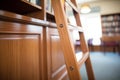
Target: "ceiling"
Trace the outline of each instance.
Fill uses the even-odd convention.
[[[94,1],[100,1],[98,0],[77,0],[78,3],[81,3]]]
[[[112,1],[110,0],[76,0],[78,4],[79,3],[90,2],[101,1]]]

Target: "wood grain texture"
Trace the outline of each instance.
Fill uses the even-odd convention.
[[[38,12],[29,13],[29,15],[33,16],[37,16],[35,17],[40,18],[38,19],[34,18],[22,15],[17,14],[10,12],[2,10],[0,10],[0,19],[6,21],[14,22],[28,24],[36,25],[41,26],[55,27],[56,27],[56,24],[54,23],[43,20],[39,20],[42,19],[44,19],[43,16],[44,18],[43,13],[46,14],[45,12],[41,12],[37,11]],[[26,13],[26,15],[27,15],[27,14]]]
[[[40,68],[39,63],[39,36],[37,35],[9,35],[3,34],[1,35],[0,33],[0,64],[1,62],[0,67],[0,80],[39,80],[39,66]]]
[[[42,51],[41,53],[42,45],[41,46],[42,39],[42,27],[34,25],[26,24],[16,23],[14,22],[0,21],[0,80],[37,80],[41,79],[41,61],[41,57]]]
[[[48,41],[47,44],[47,49],[48,63],[48,73],[49,79],[47,80],[61,80],[61,79],[65,80],[69,80],[68,76],[67,78],[66,76],[67,76],[65,63],[63,54],[62,47],[60,42],[60,38],[58,32],[59,31],[55,28],[49,28],[47,29],[48,33],[47,31],[48,36],[47,41]]]
[[[15,33],[28,34],[41,34],[42,32],[42,27],[34,25],[29,25],[31,24],[25,25],[27,24],[22,24],[14,22],[0,21],[0,33]]]

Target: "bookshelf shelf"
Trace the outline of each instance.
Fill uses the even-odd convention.
[[[55,18],[54,14],[53,14],[48,11],[46,11],[46,13],[47,21],[54,22],[55,22]]]
[[[4,10],[16,13],[21,14],[25,14],[33,12],[42,10],[42,7],[39,6],[29,2],[26,0],[0,0],[0,9],[3,10]]]

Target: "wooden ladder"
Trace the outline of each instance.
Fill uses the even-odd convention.
[[[70,0],[65,1],[66,2],[72,7],[74,15],[76,20],[77,26],[80,26],[76,29],[79,29],[80,43],[80,44],[82,51],[83,55],[80,61],[78,63],[75,55],[75,52],[73,44],[71,38],[70,40],[70,36],[68,26],[67,18],[65,13],[64,6],[64,0],[52,0],[52,5],[54,12],[55,17],[57,25],[57,28],[59,33],[60,39],[62,46],[64,56],[67,70],[69,77],[70,80],[80,80],[82,79],[80,75],[80,71],[79,67],[81,67],[81,65],[85,63],[88,77],[89,80],[95,80],[93,71],[91,63],[90,58],[88,47],[85,40],[84,35],[81,25],[80,17],[79,12],[77,8],[77,5],[75,0]]]

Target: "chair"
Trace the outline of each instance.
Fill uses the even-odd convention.
[[[92,51],[94,51],[93,41],[92,37],[91,39],[88,39],[88,46],[91,48],[88,48]]]

